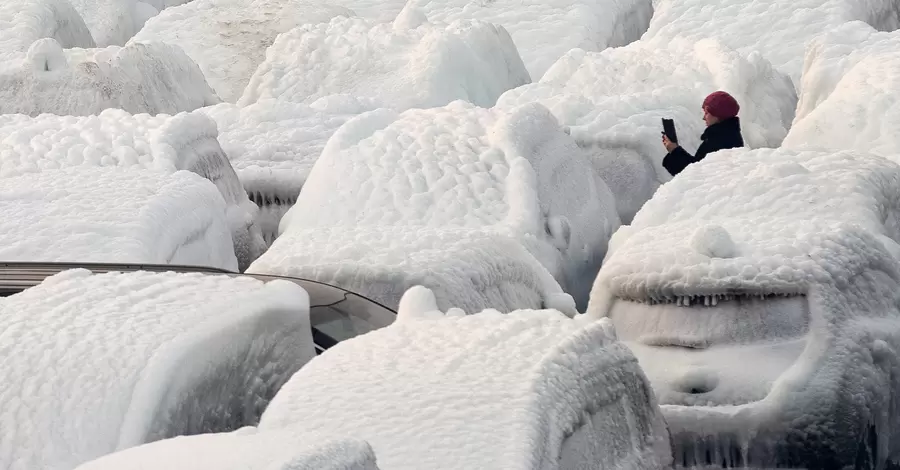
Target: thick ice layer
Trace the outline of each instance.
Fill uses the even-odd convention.
[[[653,384],[672,432],[676,463],[689,468],[705,464],[758,468],[852,468],[861,461],[873,461],[872,468],[883,468],[885,456],[900,457],[900,415],[895,413],[900,383],[897,372],[900,362],[900,316],[896,307],[900,301],[900,226],[897,206],[900,166],[884,158],[855,152],[826,153],[768,150],[727,150],[694,165],[658,191],[634,219],[633,225],[617,232],[592,293],[588,317],[611,317],[620,338],[628,342]]]
[[[266,52],[266,59],[255,72],[238,104],[248,105],[268,97],[309,104],[321,97],[336,94],[347,94],[359,98],[376,100],[384,106],[400,110],[416,107],[443,106],[455,100],[466,100],[481,106],[491,106],[504,91],[529,82],[530,78],[508,33],[501,27],[481,22],[459,22],[448,26],[429,24],[412,10],[393,23],[374,23],[366,19],[338,17],[327,23],[303,25],[279,36]]]
[[[219,103],[219,99],[207,84],[201,71],[180,48],[164,44],[131,44],[123,48],[111,47],[100,49],[74,49],[64,50],[54,39],[43,39],[32,44],[26,55],[19,56],[6,67],[0,67],[0,114],[22,113],[34,116],[44,113],[63,115],[84,115],[97,114],[108,108],[122,109],[132,113],[173,114]]]
[[[476,19],[500,25],[509,31],[532,77],[538,79],[559,58],[571,49],[578,48],[595,51],[624,45],[636,40],[646,31],[653,11],[651,0],[504,0],[485,2],[474,2],[467,0],[410,0],[409,4],[418,7],[432,21],[447,22]]]
[[[138,42],[157,41],[179,46],[199,65],[209,83],[222,99],[229,102],[235,102],[240,98],[252,75],[266,56],[265,52],[279,34],[286,32],[299,25],[326,22],[339,15],[352,16],[352,12],[344,8],[323,3],[304,0],[257,0],[234,2],[224,2],[220,0],[195,0],[184,5],[166,10],[150,20],[131,41]]]
[[[168,439],[125,450],[79,466],[76,470],[196,470],[205,469],[228,470],[377,470],[376,457],[370,445],[364,441],[353,439],[340,439],[325,441],[304,439],[291,430],[259,433],[255,428],[245,428],[232,433],[208,434]]]
[[[157,273],[115,273],[96,275],[81,269],[63,272],[22,293],[0,300],[0,347],[4,352],[4,367],[0,369],[0,402],[4,403],[0,418],[0,466],[12,470],[67,469],[114,451],[175,435],[225,431],[254,424],[272,397],[289,376],[314,355],[308,313],[308,295],[295,284],[284,281],[262,282],[249,278],[195,274]]]
[[[236,270],[237,266],[224,202],[218,191],[209,181],[189,172],[164,173],[134,168],[92,168],[78,167],[28,174],[4,179],[0,189],[0,211],[5,215],[0,222],[0,261],[133,263],[197,265]]]
[[[628,222],[659,185],[672,177],[661,165],[666,152],[660,141],[661,118],[674,118],[680,143],[692,153],[698,147],[704,126],[701,108],[704,97],[715,90],[725,90],[734,95],[741,105],[741,127],[746,144],[751,147],[776,147],[781,143],[790,125],[797,99],[789,79],[772,69],[769,63],[757,56],[747,58],[713,40],[694,42],[677,39],[665,42],[644,40],[622,47],[594,53],[574,49],[557,62],[540,81],[507,92],[498,100],[498,107],[505,108],[536,101],[550,108],[592,158],[592,163],[612,190],[623,222]]]
[[[202,113],[183,113],[175,116],[161,115],[132,115],[120,110],[107,110],[95,116],[67,116],[43,115],[32,118],[20,115],[0,115],[0,178],[38,172],[49,169],[83,166],[92,167],[103,166],[136,167],[171,173],[180,170],[188,170],[208,179],[216,185],[228,209],[227,216],[239,265],[243,269],[266,248],[259,229],[252,220],[258,208],[248,198],[224,153],[216,140],[217,133],[215,123]]]
[[[82,47],[87,49],[96,45],[82,18],[68,0],[4,0],[0,5],[0,58],[3,62],[0,66],[1,70],[9,60],[14,60],[15,55],[26,52],[33,42],[43,38],[52,38],[64,48]]]
[[[784,143],[785,147],[865,151],[900,160],[900,133],[895,131],[900,124],[900,33],[879,33],[867,25],[857,22],[848,24],[818,39],[809,51],[806,62],[799,111],[792,129]]]
[[[137,32],[141,29],[147,19],[157,14],[160,7],[158,0],[147,0],[146,2],[138,0],[69,0],[84,20],[96,43],[100,48],[112,45],[123,46]]]
[[[344,231],[341,240],[361,240],[371,247],[369,264],[374,262],[397,273],[395,264],[408,255],[408,240],[426,236],[445,236],[440,232],[451,230],[459,236],[505,237],[526,248],[571,294],[587,296],[579,282],[593,277],[606,250],[607,239],[619,224],[611,194],[605,184],[597,177],[575,142],[565,134],[548,110],[534,103],[506,112],[480,108],[457,101],[445,107],[426,110],[410,110],[400,114],[384,109],[367,113],[348,122],[333,135],[311,173],[296,203],[281,222],[281,234],[298,233],[282,244],[279,239],[253,269],[275,269],[291,271],[302,268],[293,263],[283,265],[281,259],[297,256],[319,259],[319,265],[303,265],[303,270],[346,270],[364,261],[358,257],[342,259],[335,255],[337,242],[327,243],[316,250],[298,250],[292,243],[308,237],[300,232]],[[420,248],[437,248],[423,239]],[[514,260],[492,259],[485,262],[509,263]],[[393,237],[403,234],[403,243]]]
[[[793,80],[799,88],[805,48],[816,36],[849,21],[858,20],[865,21],[880,30],[889,31],[900,27],[900,5],[894,0],[799,0],[787,2],[780,0],[722,0],[713,5],[707,0],[656,0],[654,14],[644,38],[669,40],[679,36],[697,39],[704,38],[715,38],[747,55],[760,54]]]
[[[438,469],[661,468],[671,460],[666,431],[645,378],[627,348],[613,340],[607,321],[582,323],[553,310],[523,310],[504,315],[492,310],[469,316],[456,309],[444,314],[438,310],[433,294],[420,286],[405,296],[396,322],[389,327],[340,343],[296,373],[275,398],[260,422],[260,432],[291,431],[317,439],[351,436],[371,443],[382,469]]]

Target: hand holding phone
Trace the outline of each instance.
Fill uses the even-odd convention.
[[[674,122],[672,119],[662,118],[663,130],[663,134],[667,137],[670,142],[677,144],[678,142]]]

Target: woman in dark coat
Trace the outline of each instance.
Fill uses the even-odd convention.
[[[700,161],[710,153],[725,149],[744,147],[738,115],[740,107],[736,100],[730,95],[723,91],[718,91],[707,96],[703,103],[704,120],[708,126],[701,136],[702,142],[694,156],[690,154],[677,144],[672,142],[663,134],[663,144],[668,152],[663,161],[663,165],[674,177],[690,164]]]

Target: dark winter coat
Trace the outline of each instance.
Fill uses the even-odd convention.
[[[668,153],[663,161],[663,165],[674,177],[690,164],[698,162],[711,153],[725,149],[743,147],[744,143],[741,133],[739,117],[732,117],[708,126],[701,136],[702,142],[695,155],[691,155],[680,146]]]

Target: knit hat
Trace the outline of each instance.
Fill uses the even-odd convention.
[[[734,117],[738,114],[740,107],[736,100],[729,94],[723,91],[716,91],[706,97],[703,103],[703,107],[711,115],[720,119],[726,119]]]

